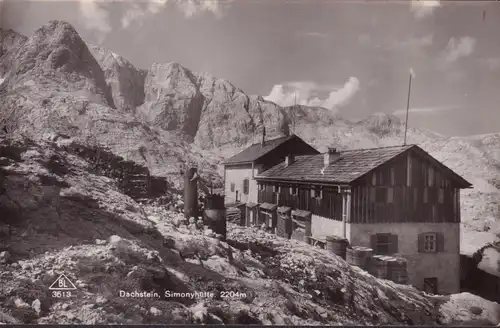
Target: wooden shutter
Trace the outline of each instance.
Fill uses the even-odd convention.
[[[439,232],[437,233],[436,234],[436,252],[444,252],[444,242],[445,242],[444,238],[444,234],[440,232]]]
[[[398,235],[394,234],[391,234],[389,237],[390,242],[389,249],[389,253],[392,254],[398,253]]]
[[[418,251],[419,253],[423,253],[424,252],[425,242],[424,233],[422,233],[418,235]]]

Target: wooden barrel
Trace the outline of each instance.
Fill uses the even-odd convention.
[[[207,196],[205,200],[205,207],[203,219],[205,225],[209,227],[214,233],[222,235],[222,240],[225,240],[227,235],[226,213],[226,209],[224,205],[224,197],[219,195],[212,194]]]
[[[344,238],[336,236],[326,236],[326,249],[331,252],[343,258],[344,259],[346,259],[346,252],[349,242]]]
[[[405,259],[401,258],[396,258],[392,258],[387,260],[388,279],[389,279],[399,284],[407,284],[408,280],[407,269],[407,262]]]
[[[346,260],[349,264],[360,267],[365,270],[368,268],[370,259],[373,254],[373,250],[370,248],[358,246],[353,246],[346,249]]]

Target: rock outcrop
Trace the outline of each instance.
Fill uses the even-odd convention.
[[[106,83],[103,71],[79,35],[70,24],[59,21],[52,21],[35,31],[34,35],[28,38],[14,53],[15,58],[2,86],[10,91],[22,93],[25,87],[36,85],[38,93],[43,93],[57,95],[68,94],[85,97],[93,102],[103,105],[114,107],[112,96]]]
[[[129,112],[135,111],[135,108],[143,103],[144,99],[144,85],[146,72],[135,67],[128,61],[119,55],[105,48],[90,44],[88,44],[89,49],[98,62],[104,73],[106,82],[111,89],[112,96],[114,105],[119,109]]]
[[[13,63],[14,58],[16,58],[15,54],[17,50],[28,38],[12,30],[6,30],[0,28],[0,78],[2,78],[10,68]]]

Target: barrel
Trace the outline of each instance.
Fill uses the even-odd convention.
[[[326,249],[334,254],[338,255],[344,259],[346,259],[346,251],[349,243],[347,239],[341,237],[335,236],[326,236]]]
[[[388,278],[389,279],[399,284],[407,284],[408,280],[407,269],[407,262],[405,259],[401,258],[392,258],[387,260],[387,264]]]
[[[206,196],[205,201],[205,206],[203,220],[205,225],[210,229],[216,234],[222,235],[222,240],[225,240],[227,235],[226,213],[226,209],[224,205],[224,196],[213,194]]]
[[[353,246],[346,249],[346,261],[351,265],[357,266],[365,270],[368,268],[370,259],[373,254],[373,250],[370,248],[358,246]]]

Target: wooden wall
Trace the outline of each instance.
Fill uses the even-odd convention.
[[[293,209],[298,209],[310,211],[313,214],[340,221],[342,220],[342,195],[338,193],[337,188],[325,187],[322,188],[313,186],[284,184],[277,184],[266,183],[268,184],[263,184],[258,193],[258,199],[259,203],[266,202],[276,204],[280,206],[287,206]],[[298,192],[295,196],[290,193],[290,188],[298,188]],[[316,197],[312,197],[311,188],[315,188]],[[322,190],[322,198],[319,197],[319,190]]]
[[[439,170],[439,168],[425,158],[408,153],[386,163],[353,184],[352,190],[351,213],[351,223],[399,222],[460,222],[459,195],[459,189],[454,186],[448,176]]]
[[[350,216],[347,221],[351,223],[425,222],[460,222],[460,190],[452,181],[449,176],[427,158],[409,152],[397,157],[374,170],[351,185],[350,206]],[[337,220],[342,220],[342,197],[337,188],[308,185],[275,184],[281,187],[281,193],[274,190],[275,183],[266,182],[263,189],[259,188],[258,195],[258,201],[284,205],[297,209],[307,210],[317,215]],[[317,192],[323,190],[322,200],[311,195],[311,188],[316,188]],[[291,195],[289,190],[290,186],[298,187],[298,195]]]

